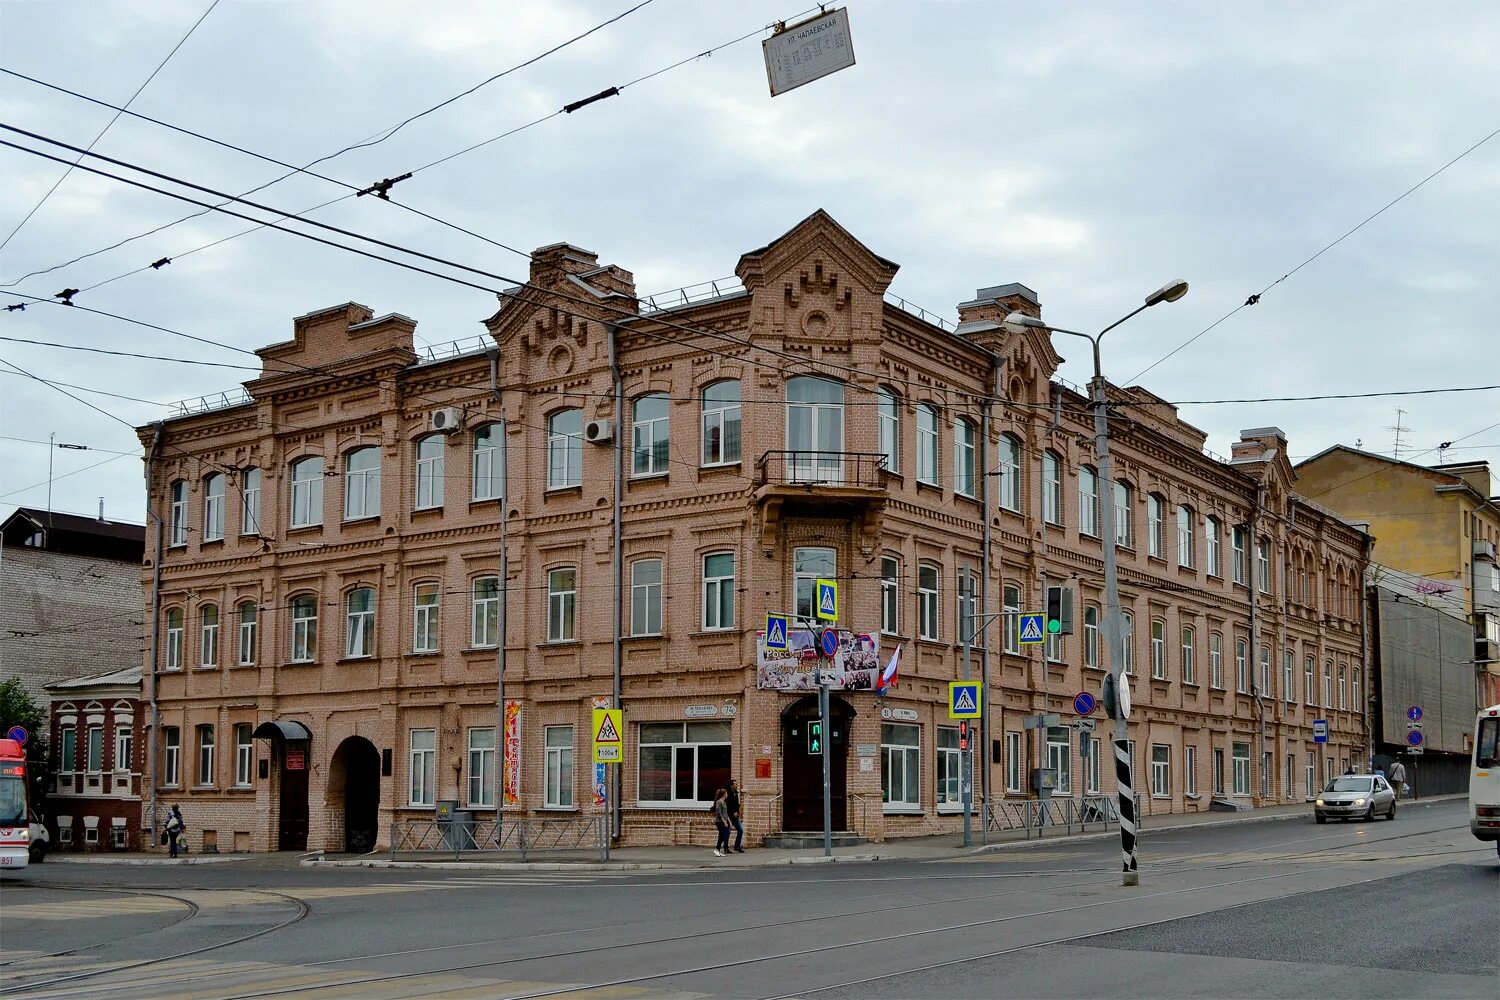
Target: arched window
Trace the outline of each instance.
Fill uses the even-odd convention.
[[[669,400],[666,395],[657,393],[641,397],[633,402],[632,475],[637,477],[661,475],[668,473],[669,449]]]
[[[793,454],[788,456],[787,473],[790,481],[842,483],[843,443],[843,404],[844,386],[840,382],[809,376],[798,376],[787,380],[787,450]]]
[[[1005,434],[999,440],[999,504],[1002,508],[1017,512],[1021,511],[1021,499],[1023,495],[1021,476],[1021,442],[1015,435]]]
[[[291,527],[321,525],[323,520],[323,459],[319,456],[309,456],[293,462],[291,466]]]
[[[375,592],[369,588],[359,588],[349,592],[346,598],[346,647],[345,656],[349,658],[363,658],[372,656],[375,631]]]
[[[1097,537],[1100,535],[1099,516],[1099,484],[1097,472],[1092,467],[1084,465],[1079,468],[1079,530],[1081,534]]]
[[[931,404],[920,404],[916,410],[917,481],[931,485],[938,485],[939,449],[939,420],[937,411]]]
[[[741,386],[739,380],[723,380],[704,387],[702,394],[702,465],[715,466],[738,463],[741,458],[741,431],[742,423]]]
[[[1121,480],[1113,484],[1114,494],[1115,541],[1119,547],[1133,548],[1133,512],[1132,508],[1133,490],[1128,482]]]
[[[885,458],[885,471],[896,473],[900,471],[900,397],[890,389],[881,385],[877,390],[878,443],[880,452]]]
[[[345,520],[352,520],[375,517],[380,514],[380,486],[381,476],[379,447],[371,446],[351,450],[345,457]]]
[[[977,454],[975,425],[966,418],[959,418],[954,425],[954,459],[955,471],[954,488],[956,493],[969,497],[975,497],[977,492]]]
[[[181,479],[170,484],[170,506],[169,521],[171,546],[184,546],[187,542],[187,483]]]
[[[224,539],[225,523],[224,499],[225,495],[225,475],[215,472],[204,479],[204,524],[203,541],[217,541]]]
[[[1047,522],[1060,525],[1062,521],[1061,484],[1061,459],[1057,454],[1049,450],[1042,455],[1042,473],[1041,496],[1043,515]]]
[[[310,595],[301,595],[293,600],[291,606],[291,641],[290,658],[292,662],[310,662],[316,658],[316,648],[318,609],[316,596]]]
[[[444,435],[434,433],[419,440],[416,447],[416,509],[442,508],[444,500]]]
[[[1177,559],[1179,567],[1190,568],[1194,567],[1194,515],[1192,509],[1186,505],[1180,505],[1177,509]]]
[[[568,409],[554,413],[548,417],[548,489],[555,489],[580,486],[582,482],[581,470],[582,444],[582,411],[578,409]]]
[[[213,667],[217,665],[220,620],[218,605],[207,604],[200,606],[200,667]]]

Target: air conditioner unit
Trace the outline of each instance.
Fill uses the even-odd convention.
[[[463,409],[456,407],[444,407],[429,412],[429,425],[431,429],[445,433],[455,433],[461,429],[463,414]]]
[[[584,425],[583,438],[590,443],[601,444],[608,443],[613,440],[613,425],[611,420],[591,420]]]

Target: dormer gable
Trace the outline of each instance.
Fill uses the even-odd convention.
[[[742,255],[734,272],[751,294],[790,279],[789,292],[795,295],[802,286],[813,284],[831,286],[835,294],[848,297],[856,286],[882,297],[897,273],[900,265],[876,254],[852,235],[824,210],[820,208],[765,246]]]

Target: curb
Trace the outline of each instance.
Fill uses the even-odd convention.
[[[443,861],[394,861],[386,859],[361,859],[333,860],[309,858],[300,861],[301,866],[307,868],[351,868],[480,871],[579,872],[636,871],[743,871],[780,866],[839,863],[868,863],[895,859],[892,855],[868,854],[784,858],[748,865],[727,865],[656,862],[507,862]]]
[[[55,855],[49,853],[46,863],[51,864],[102,865],[123,866],[171,866],[221,864],[252,860],[256,855],[232,855],[181,857],[176,859],[168,858],[114,858],[106,856],[77,856]]]

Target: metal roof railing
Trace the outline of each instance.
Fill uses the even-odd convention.
[[[253,401],[249,393],[242,386],[233,389],[167,404],[176,417],[208,412],[247,404]]]
[[[886,292],[884,298],[886,302],[895,306],[911,315],[951,333],[956,332],[956,324],[941,315],[925,309],[890,292]]]
[[[737,276],[729,276],[656,293],[639,295],[638,300],[642,314],[660,312],[745,291],[743,284]]]
[[[482,334],[463,338],[453,341],[416,348],[417,364],[425,364],[454,358],[487,350],[495,346],[495,342],[490,336]]]

